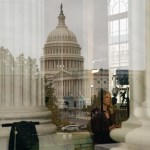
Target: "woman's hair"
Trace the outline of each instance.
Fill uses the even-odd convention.
[[[106,90],[103,90],[103,98],[108,92],[111,96],[111,93],[108,91]]]
[[[108,110],[112,115],[114,112],[112,102],[111,98],[110,100],[111,104],[110,105],[108,108]],[[110,98],[111,97],[111,93],[109,91],[105,90],[103,90],[103,99],[106,94],[110,94]]]

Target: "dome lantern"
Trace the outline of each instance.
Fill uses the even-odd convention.
[[[61,3],[60,9],[60,13],[58,17],[58,26],[56,26],[56,28],[52,31],[50,33],[47,39],[46,45],[47,44],[49,44],[54,42],[57,43],[55,42],[59,43],[63,43],[68,42],[66,43],[70,42],[69,43],[77,44],[79,47],[77,40],[77,39],[74,33],[68,29],[68,28],[65,24],[65,17],[63,11],[63,7]]]
[[[58,26],[65,26],[65,17],[63,13],[63,7],[61,3],[60,10],[60,15],[58,17],[59,21]]]

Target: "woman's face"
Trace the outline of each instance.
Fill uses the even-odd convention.
[[[112,105],[111,104],[111,97],[110,93],[106,93],[104,96],[103,100],[103,104],[107,105],[108,106]]]

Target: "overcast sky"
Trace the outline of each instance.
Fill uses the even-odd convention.
[[[81,53],[82,55],[85,59],[85,68],[89,68],[87,69],[94,68],[107,68],[108,64],[108,50],[107,46],[108,42],[107,23],[108,25],[107,18],[107,1],[105,0],[53,0],[45,0],[45,38],[48,38],[47,37],[51,31],[55,29],[58,24],[58,16],[60,12],[60,7],[61,3],[63,4],[63,8],[64,14],[66,17],[65,22],[69,29],[74,32],[81,47]],[[94,66],[93,65],[93,61],[96,60]]]
[[[43,52],[42,48],[43,48],[47,38],[51,31],[55,29],[58,24],[58,17],[60,12],[60,8],[61,2],[63,5],[63,10],[66,17],[65,21],[69,29],[76,35],[78,42],[81,47],[81,53],[84,58],[85,69],[91,69],[96,67],[96,69],[103,68],[107,68],[108,62],[108,35],[107,30],[108,26],[107,17],[107,0],[36,0],[8,0],[6,1],[0,0],[0,46],[2,46],[9,49],[13,54],[15,56],[22,53],[26,56],[36,57],[38,59],[40,58]],[[93,65],[92,61],[95,61],[95,64]],[[44,22],[44,27],[42,26]]]

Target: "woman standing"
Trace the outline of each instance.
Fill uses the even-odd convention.
[[[93,136],[93,140],[94,144],[112,143],[117,143],[112,139],[111,139],[110,135],[110,131],[117,127],[115,124],[114,113],[112,106],[111,99],[111,95],[109,91],[103,91],[103,97],[102,110],[91,119],[91,130],[94,135]]]

